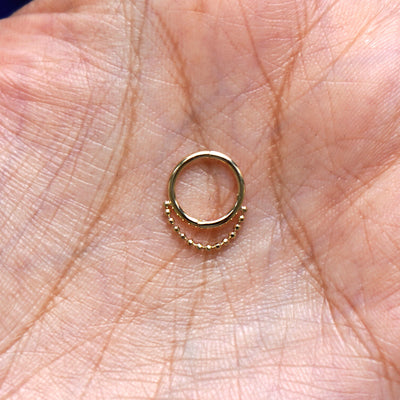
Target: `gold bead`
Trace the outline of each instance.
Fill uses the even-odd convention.
[[[164,202],[164,205],[166,208],[170,208],[169,207],[171,204],[171,202],[167,200],[167,201]]]
[[[247,207],[246,206],[242,206],[241,209],[243,213],[247,212]]]
[[[243,222],[245,218],[244,214],[243,216],[242,214],[239,218],[239,222]]]
[[[186,239],[186,235],[184,233],[180,233],[180,238],[182,239]]]
[[[173,218],[169,218],[168,220],[170,224],[174,224],[174,219]]]
[[[195,246],[199,249],[203,249],[203,245],[199,243]]]
[[[167,209],[166,207],[165,212],[167,215],[170,215],[171,211],[168,207]]]
[[[216,243],[215,246],[216,249],[219,249],[221,247],[221,243]]]
[[[221,244],[226,244],[230,241],[226,238],[224,239],[223,240]]]
[[[194,243],[192,239],[189,239],[187,242],[189,246],[193,245]]]
[[[234,228],[237,232],[240,228],[240,224],[236,224]]]
[[[234,237],[235,239],[236,233],[237,232],[232,231],[229,236],[229,237],[233,239]]]
[[[179,226],[175,225],[174,228],[175,232],[179,232],[180,229]]]
[[[206,248],[208,251],[212,249],[212,246],[211,245],[207,245]]]

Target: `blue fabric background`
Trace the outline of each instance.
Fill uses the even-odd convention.
[[[29,2],[29,0],[0,0],[0,18],[4,18],[7,17],[20,8]]]

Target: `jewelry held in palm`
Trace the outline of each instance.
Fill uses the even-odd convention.
[[[209,250],[218,249],[230,243],[236,236],[245,218],[246,207],[242,205],[245,191],[244,179],[240,170],[234,161],[229,157],[222,153],[214,151],[201,151],[192,154],[180,161],[171,173],[168,184],[168,200],[164,202],[165,212],[168,222],[172,225],[174,230],[187,244],[200,250]],[[226,214],[217,219],[208,221],[195,218],[187,214],[180,205],[176,197],[175,188],[175,184],[178,176],[182,169],[192,162],[201,158],[211,158],[222,162],[228,165],[233,172],[237,180],[238,190],[235,203],[231,210]],[[227,224],[238,216],[238,218],[230,234],[221,241],[211,244],[196,243],[193,239],[188,238],[181,230],[181,228],[176,222],[172,215],[172,210],[183,221],[198,228],[215,228]]]

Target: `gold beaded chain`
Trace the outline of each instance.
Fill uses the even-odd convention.
[[[236,237],[237,233],[245,219],[245,214],[247,210],[247,206],[241,206],[241,214],[238,219],[237,223],[227,237],[220,242],[218,242],[212,245],[208,244],[197,243],[193,241],[193,239],[188,238],[185,233],[182,232],[180,227],[176,224],[174,219],[171,215],[172,203],[168,200],[164,202],[165,210],[165,214],[168,219],[168,222],[172,225],[174,230],[179,236],[182,239],[189,245],[200,250],[209,250],[218,249],[228,244],[232,240]]]

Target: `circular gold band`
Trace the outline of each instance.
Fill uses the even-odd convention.
[[[168,193],[171,204],[176,213],[180,218],[194,226],[202,228],[211,228],[220,226],[231,220],[238,212],[242,204],[245,191],[245,186],[243,177],[238,167],[232,159],[222,153],[214,151],[200,151],[202,152],[197,152],[190,155],[181,161],[175,168],[171,174],[168,184]],[[190,216],[183,210],[176,199],[175,186],[176,181],[179,174],[185,166],[186,166],[191,162],[200,158],[210,158],[218,160],[227,164],[233,171],[237,180],[238,186],[238,191],[236,201],[232,209],[225,215],[217,219],[209,221],[200,220]]]

